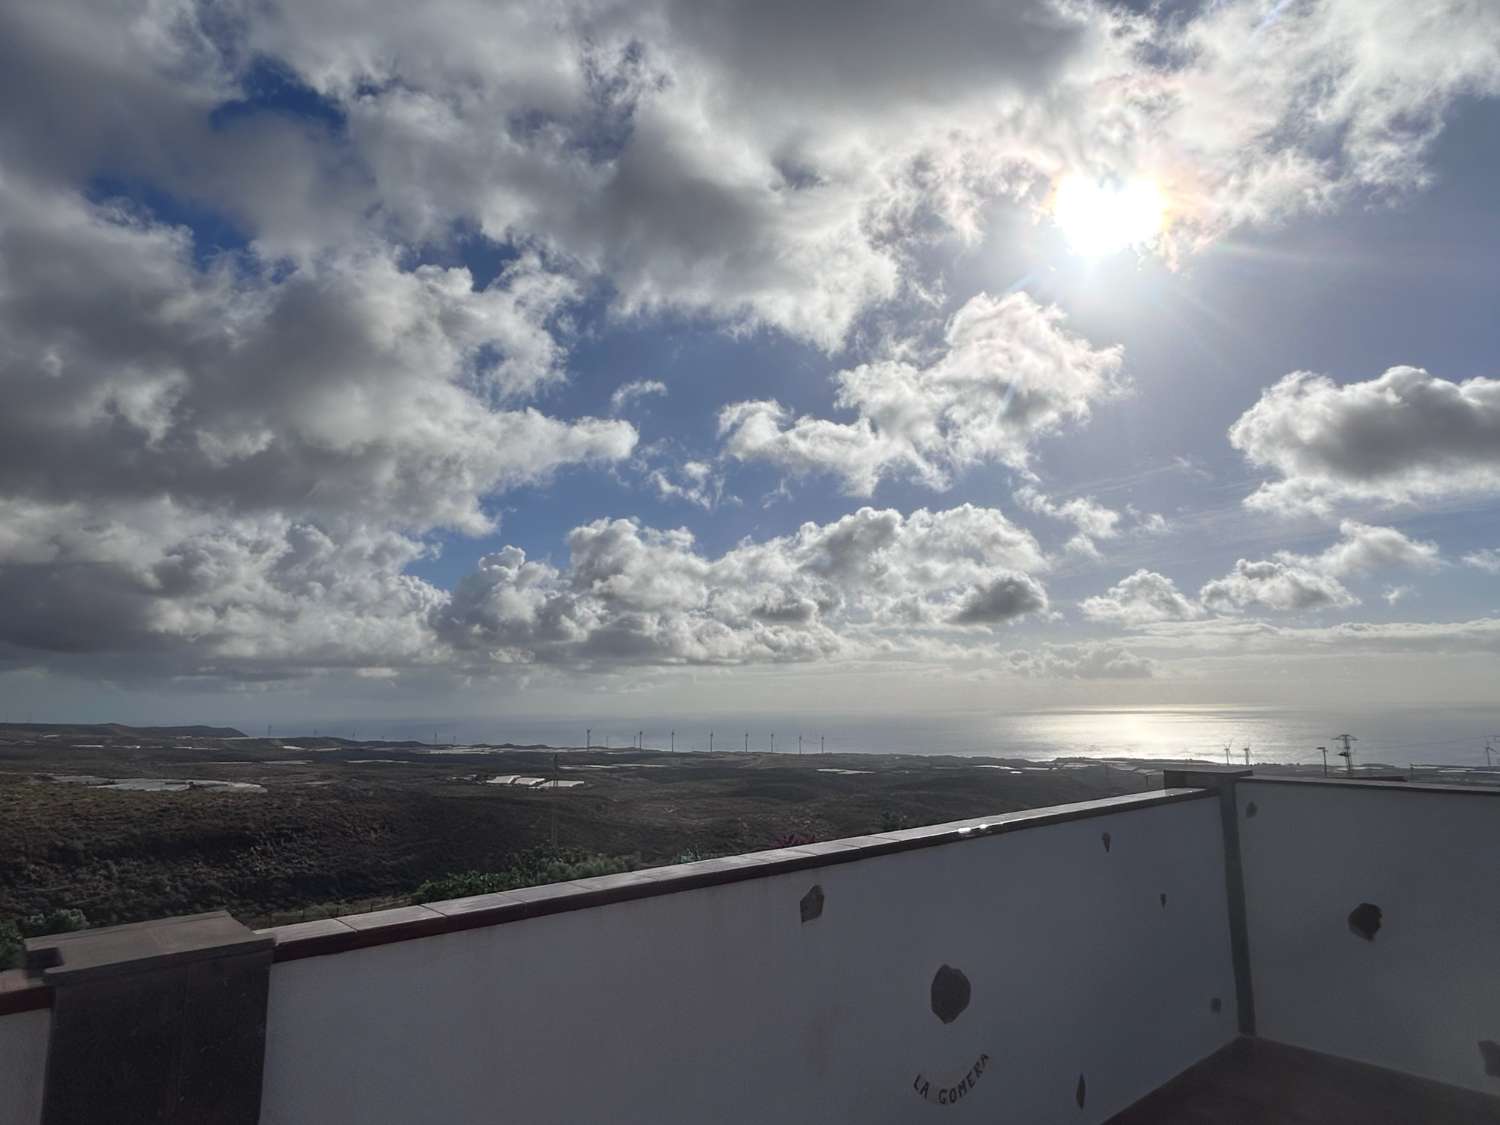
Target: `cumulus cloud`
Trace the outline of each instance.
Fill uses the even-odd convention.
[[[1308,563],[1325,572],[1341,577],[1360,575],[1379,569],[1398,567],[1428,571],[1438,570],[1442,562],[1438,546],[1434,542],[1411,539],[1395,528],[1373,526],[1345,519],[1340,525],[1340,540],[1310,559],[1283,554],[1279,557]]]
[[[984,642],[976,627],[995,627],[1046,609],[1046,589],[1031,573],[1046,566],[1036,541],[995,510],[967,506],[908,514],[866,508],[826,524],[806,523],[793,535],[744,542],[717,557],[703,553],[685,529],[657,530],[628,519],[602,519],[577,527],[567,536],[568,562],[562,567],[508,546],[487,555],[448,593],[406,571],[431,550],[420,541],[388,530],[345,530],[338,535],[273,514],[229,518],[200,514],[165,500],[130,503],[105,516],[80,504],[59,507],[6,499],[0,509],[0,599],[9,609],[0,625],[0,665],[89,666],[114,656],[109,676],[293,678],[331,669],[490,673],[512,665],[545,664],[577,669],[661,665],[728,665],[899,657],[942,659]]]
[[[635,446],[636,431],[626,422],[586,419],[568,423],[508,403],[557,378],[560,353],[546,325],[573,290],[530,257],[519,259],[481,291],[464,269],[401,269],[388,253],[372,249],[290,270],[248,256],[198,270],[186,232],[68,195],[42,196],[6,181],[0,184],[0,382],[10,399],[0,419],[0,494],[52,501],[170,498],[183,504],[243,511],[280,511],[322,520],[372,520],[420,531],[439,526],[477,533],[493,527],[483,501],[492,492],[544,479],[563,464],[623,460]]]
[[[1280,551],[1267,560],[1238,560],[1232,573],[1204,584],[1196,601],[1181,593],[1172,579],[1143,567],[1102,594],[1084,599],[1079,606],[1086,618],[1136,628],[1171,622],[1189,622],[1203,617],[1205,612],[1236,613],[1257,609],[1290,612],[1352,607],[1360,602],[1342,580],[1394,568],[1433,572],[1443,564],[1435,543],[1413,539],[1394,528],[1373,526],[1346,519],[1340,526],[1340,538],[1316,556]],[[1397,587],[1384,595],[1391,604],[1411,592],[1410,587]]]
[[[24,536],[0,537],[0,603],[8,607],[0,622],[0,663],[109,654],[131,658],[111,666],[111,675],[277,677],[378,665],[413,666],[435,660],[427,617],[448,599],[443,592],[404,571],[429,550],[419,541],[388,531],[353,531],[334,538],[316,526],[273,515],[220,518],[193,513],[165,500],[114,505],[107,515],[80,503],[56,506],[0,499],[0,523],[25,529]]]
[[[725,454],[743,461],[767,461],[793,476],[818,471],[840,475],[851,494],[869,495],[884,476],[907,474],[936,489],[947,488],[956,470],[993,460],[1023,468],[1031,442],[1072,422],[1085,421],[1096,401],[1122,390],[1122,351],[1117,347],[1097,348],[1064,328],[1062,312],[1019,292],[997,298],[983,293],[969,300],[947,323],[939,352],[925,365],[896,359],[867,364],[838,373],[836,405],[857,415],[851,423],[805,416],[794,417],[776,401],[740,402],[724,407],[718,420]]]
[[[1122,580],[1103,594],[1084,599],[1079,605],[1085,616],[1092,620],[1111,622],[1129,626],[1137,626],[1156,622],[1190,620],[1203,614],[1201,608],[1181,593],[1171,578],[1143,568]]]
[[[1046,565],[1036,542],[997,511],[966,505],[945,511],[918,510],[905,517],[894,511],[865,508],[828,524],[806,523],[793,535],[742,544],[714,559],[701,553],[686,530],[657,531],[632,520],[600,520],[575,529],[570,535],[568,567],[530,560],[513,546],[489,556],[456,586],[452,601],[434,619],[442,640],[481,663],[534,662],[593,667],[623,661],[650,664],[733,664],[814,660],[923,650],[921,638],[956,626],[995,625],[1046,608],[1045,590],[1028,572]]]
[[[1200,600],[1210,609],[1223,612],[1235,612],[1258,608],[1280,611],[1302,611],[1327,608],[1345,608],[1359,604],[1359,600],[1334,576],[1281,560],[1252,561],[1240,558],[1230,574],[1205,584],[1200,591]]]
[[[1034,649],[1010,651],[1004,661],[1011,672],[1028,677],[1095,680],[1108,679],[1138,679],[1151,678],[1156,674],[1157,664],[1151,659],[1114,644],[1103,642],[1086,642],[1077,644],[1043,644]]]
[[[952,620],[955,624],[970,625],[994,625],[1011,621],[1027,614],[1045,610],[1048,604],[1044,588],[1038,581],[1028,575],[1016,573],[1002,573],[975,588],[962,602]]]
[[[1229,429],[1230,442],[1256,466],[1277,473],[1281,479],[1262,484],[1246,501],[1251,507],[1274,511],[1326,513],[1343,500],[1400,504],[1465,495],[1500,495],[1500,380],[1476,377],[1456,384],[1414,367],[1394,367],[1372,380],[1341,385],[1326,376],[1303,372],[1288,375],[1263,393],[1260,400]]]
[[[403,265],[392,249],[365,245],[298,265],[267,261],[252,249],[202,261],[185,229],[152,221],[124,205],[40,190],[19,177],[0,178],[0,385],[7,397],[0,424],[0,642],[7,664],[37,653],[134,653],[104,674],[276,675],[378,663],[412,666],[437,658],[427,617],[448,595],[405,571],[430,550],[419,537],[438,528],[473,534],[494,530],[491,497],[517,485],[544,482],[562,466],[616,462],[630,456],[637,434],[625,421],[551,418],[521,401],[560,380],[563,355],[550,323],[576,295],[574,283],[523,254],[480,289],[465,269]]]
[[[646,397],[666,395],[668,390],[665,384],[658,380],[635,380],[621,385],[611,395],[610,404],[612,413],[619,414],[634,402]]]
[[[1328,608],[1346,608],[1360,603],[1341,580],[1381,569],[1400,568],[1433,571],[1442,564],[1437,544],[1409,538],[1395,528],[1371,526],[1347,519],[1340,524],[1340,539],[1318,555],[1310,556],[1280,551],[1272,559],[1252,562],[1241,558],[1231,574],[1207,583],[1200,592],[1201,602],[1210,609],[1228,613],[1257,608],[1281,611],[1301,611]]]

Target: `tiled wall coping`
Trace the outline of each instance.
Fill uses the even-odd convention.
[[[287,961],[498,924],[866,859],[1088,818],[1149,809],[1177,802],[1215,797],[1211,790],[1180,788],[1020,811],[924,827],[605,876],[284,926],[262,931],[275,937],[274,960]]]

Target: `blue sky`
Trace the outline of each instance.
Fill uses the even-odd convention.
[[[639,4],[439,6],[422,14],[344,4],[107,6],[71,1],[0,15],[0,89],[15,110],[0,128],[0,445],[0,706],[57,716],[236,714],[247,698],[279,714],[529,712],[596,695],[618,710],[867,707],[895,711],[1088,703],[1463,702],[1489,698],[1500,651],[1500,401],[1493,308],[1499,285],[1500,18],[1490,4],[1323,1],[1138,7],[953,1],[944,21],[921,21],[905,6]]]

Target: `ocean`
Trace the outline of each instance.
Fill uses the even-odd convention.
[[[1485,741],[1492,741],[1500,765],[1500,706],[1482,705],[1322,711],[1238,706],[1115,707],[893,716],[815,715],[593,717],[572,718],[515,716],[461,719],[343,720],[275,725],[277,735],[320,734],[369,739],[414,739],[443,743],[540,743],[562,747],[582,746],[587,736],[594,746],[629,747],[641,731],[647,748],[709,750],[733,751],[746,749],[784,753],[807,752],[986,756],[1045,760],[1064,757],[1227,760],[1243,764],[1248,747],[1250,762],[1320,765],[1324,746],[1331,766],[1341,766],[1335,735],[1351,734],[1355,764],[1486,766]]]

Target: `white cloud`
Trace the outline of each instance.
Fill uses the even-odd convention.
[[[1414,6],[1401,0],[1322,0],[1296,4],[1265,2],[1211,4],[1199,17],[1177,21],[1175,32],[1148,35],[1170,61],[1123,87],[1122,108],[1101,115],[1117,122],[1136,167],[1164,174],[1180,218],[1176,238],[1196,244],[1242,225],[1274,223],[1294,214],[1329,210],[1359,193],[1390,196],[1424,187],[1429,178],[1423,159],[1449,108],[1461,97],[1500,91],[1500,15],[1492,4],[1462,0]]]
[[[1138,535],[1153,536],[1167,535],[1171,530],[1173,525],[1160,513],[1154,512],[1148,513],[1140,511],[1132,505],[1127,504],[1126,509],[1127,514],[1135,521],[1132,531]]]
[[[117,502],[98,508],[0,500],[0,522],[26,526],[24,541],[0,541],[0,602],[9,608],[0,623],[0,661],[106,658],[108,678],[209,675],[254,679],[374,665],[415,666],[435,660],[427,619],[448,596],[404,570],[428,551],[421,543],[390,531],[346,530],[336,540],[319,527],[273,515],[226,518],[193,513],[167,501]]]
[[[1340,526],[1341,539],[1315,557],[1280,551],[1271,559],[1256,562],[1240,559],[1231,574],[1206,584],[1199,593],[1202,603],[1211,610],[1234,612],[1255,608],[1290,611],[1351,607],[1360,601],[1340,580],[1376,570],[1397,567],[1431,571],[1442,565],[1438,549],[1434,543],[1412,540],[1394,528],[1370,526],[1346,519]]]
[[[1015,492],[1016,500],[1027,510],[1053,519],[1070,523],[1077,529],[1077,534],[1068,541],[1067,550],[1096,560],[1102,557],[1095,542],[1100,539],[1112,539],[1119,535],[1120,513],[1101,505],[1091,497],[1077,497],[1061,502],[1054,501],[1032,486],[1023,486]]]
[[[1500,574],[1500,549],[1481,549],[1465,554],[1462,558],[1462,562],[1466,565],[1493,574]]]
[[[567,566],[531,559],[514,546],[491,553],[449,593],[405,572],[430,549],[394,531],[346,528],[336,533],[277,515],[209,516],[159,499],[93,508],[0,500],[0,526],[22,533],[0,537],[0,601],[11,608],[0,623],[0,666],[23,664],[90,670],[106,678],[289,680],[337,669],[482,674],[525,663],[599,669],[669,665],[730,665],[904,657],[942,661],[985,643],[976,626],[994,627],[1046,609],[1046,590],[1030,572],[1046,565],[1036,542],[997,511],[966,506],[907,514],[866,508],[827,524],[806,523],[793,535],[743,543],[716,557],[702,553],[686,530],[655,530],[632,520],[596,520],[569,533]]]
[[[1260,608],[1286,612],[1333,608],[1346,608],[1360,603],[1335,576],[1284,561],[1239,559],[1230,574],[1205,584],[1200,591],[1200,600],[1209,609],[1222,612],[1235,612]]]
[[[1285,560],[1308,564],[1319,570],[1340,577],[1356,576],[1379,569],[1402,567],[1430,572],[1439,568],[1442,562],[1438,546],[1430,541],[1413,540],[1394,528],[1373,526],[1345,519],[1340,525],[1341,539],[1315,557],[1309,558],[1281,553],[1277,556]]]
[[[932,488],[947,488],[955,471],[988,461],[1024,467],[1033,440],[1088,418],[1094,402],[1122,390],[1120,348],[1097,348],[1065,329],[1060,309],[1038,305],[1029,295],[1019,292],[996,298],[983,293],[969,300],[946,324],[941,350],[926,364],[890,359],[839,372],[836,406],[857,413],[854,422],[842,423],[806,416],[794,418],[775,401],[739,402],[722,409],[718,423],[725,454],[740,460],[765,460],[792,475],[821,471],[840,475],[851,494],[869,495],[884,476],[910,474]]]
[[[1360,602],[1341,580],[1397,567],[1432,572],[1442,565],[1437,545],[1410,538],[1394,528],[1371,526],[1347,519],[1340,526],[1340,539],[1318,554],[1309,556],[1281,550],[1265,561],[1238,560],[1232,573],[1204,584],[1196,602],[1182,594],[1171,579],[1143,567],[1101,595],[1085,599],[1079,606],[1087,618],[1136,628],[1164,622],[1191,621],[1209,611],[1232,614],[1255,609],[1289,612],[1352,607]],[[1385,593],[1390,604],[1411,592],[1407,586]]]
[[[707,511],[713,511],[722,503],[739,503],[738,499],[732,496],[725,497],[725,479],[710,463],[696,460],[687,460],[675,467],[651,469],[647,474],[647,480],[662,498],[683,500]]]
[[[1246,503],[1270,511],[1326,513],[1342,500],[1400,504],[1465,495],[1500,495],[1500,380],[1477,377],[1457,384],[1412,367],[1393,367],[1374,380],[1340,385],[1328,377],[1300,371],[1287,376],[1263,393],[1261,399],[1229,429],[1230,442],[1256,466],[1277,473],[1281,479],[1262,484]]]
[[[826,525],[805,524],[793,535],[742,544],[714,559],[699,553],[688,531],[655,531],[630,520],[600,520],[576,529],[569,535],[570,563],[566,569],[527,560],[519,549],[509,548],[483,559],[477,572],[462,580],[435,622],[440,637],[481,664],[514,662],[598,666],[624,661],[642,664],[732,664],[798,661],[924,651],[924,638],[965,626],[998,624],[1046,608],[1045,590],[1026,572],[1045,565],[1036,541],[997,512],[966,505],[945,511],[918,510],[910,515],[865,508]]]
[[[1122,580],[1103,594],[1085,599],[1080,605],[1085,616],[1093,620],[1112,622],[1128,626],[1134,626],[1163,621],[1189,620],[1202,615],[1202,609],[1179,591],[1171,578],[1143,568]]]
[[[464,269],[400,269],[389,253],[369,249],[293,269],[247,256],[198,271],[185,232],[65,195],[44,196],[0,180],[0,289],[16,295],[0,307],[0,380],[12,397],[0,420],[0,494],[49,500],[170,497],[180,504],[245,511],[279,511],[324,521],[376,521],[420,532],[438,526],[479,533],[493,527],[483,503],[492,492],[545,479],[563,464],[623,460],[635,446],[636,430],[623,421],[585,419],[567,423],[513,403],[560,377],[561,352],[546,325],[574,291],[531,256],[516,260],[492,285],[477,291]]]
[[[612,414],[619,414],[634,402],[645,397],[666,395],[669,391],[665,384],[658,380],[635,380],[621,385],[611,395],[610,404]]]

